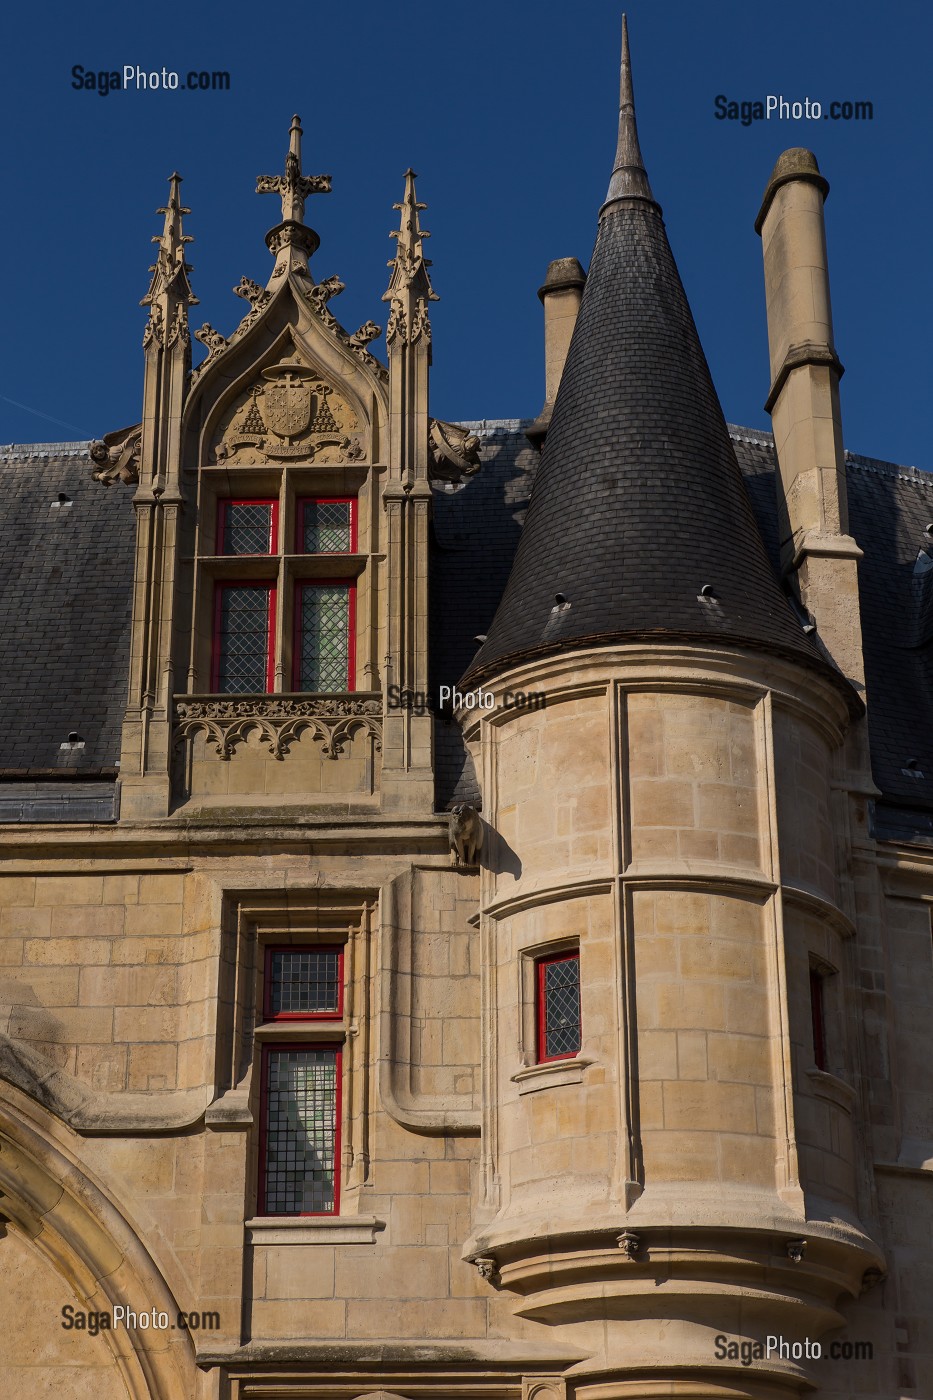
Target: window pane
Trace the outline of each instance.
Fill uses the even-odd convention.
[[[342,584],[308,585],[301,590],[297,690],[323,692],[345,691],[349,682],[350,615],[350,587]]]
[[[220,693],[265,692],[267,688],[268,666],[270,587],[229,585],[222,588],[219,620],[217,688]]]
[[[811,1017],[815,1066],[822,1071],[826,1069],[825,1015],[824,1010],[824,978],[817,969],[810,968]]]
[[[226,502],[223,511],[223,531],[222,554],[229,555],[269,554],[271,542],[272,503],[248,503]]]
[[[542,966],[543,981],[541,1013],[543,1017],[543,1054],[546,1058],[575,1053],[581,1048],[579,957],[575,957],[546,962]]]
[[[267,1060],[264,1183],[264,1210],[269,1214],[333,1213],[335,1208],[335,1184],[337,1124],[336,1110],[339,1052],[332,1049],[268,1049]]]
[[[340,952],[335,949],[295,949],[273,951],[270,960],[270,1012],[272,1016],[299,1013],[309,1014],[336,1013],[339,1008],[340,976]]]
[[[351,547],[351,501],[316,501],[312,500],[303,502],[303,523],[302,546],[304,553],[350,552]]]

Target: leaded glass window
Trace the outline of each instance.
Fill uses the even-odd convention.
[[[328,582],[303,585],[300,590],[298,608],[298,633],[296,647],[296,691],[335,692],[349,690],[351,683],[352,607],[352,586],[345,583]]]
[[[264,1105],[263,1212],[277,1215],[332,1214],[337,1210],[338,1108],[341,1053],[335,1048],[267,1047],[265,1051]]]
[[[543,1061],[577,1054],[581,1047],[581,1025],[579,952],[539,960],[537,965],[538,975],[537,1004],[538,1028],[538,1059]]]
[[[272,1018],[338,1016],[341,1010],[342,976],[342,952],[340,948],[294,947],[269,950],[267,965],[267,994],[266,1015]]]
[[[221,505],[221,552],[225,555],[245,555],[268,554],[274,551],[273,533],[274,509],[272,502],[252,501],[223,501]]]
[[[269,689],[270,651],[270,616],[274,591],[271,585],[230,584],[220,586],[218,597],[215,664],[215,691],[222,693],[264,693]]]
[[[352,512],[353,502],[349,500],[311,500],[301,502],[300,550],[306,553],[349,553],[352,548]]]

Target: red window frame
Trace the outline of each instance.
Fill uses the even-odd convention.
[[[222,557],[233,557],[242,558],[271,556],[277,554],[278,532],[278,519],[279,501],[274,498],[223,498],[218,501],[217,508],[215,555]],[[247,505],[267,505],[271,507],[270,516],[270,533],[268,549],[256,555],[245,554],[233,555],[226,555],[223,547],[227,512],[231,506],[245,506]]]
[[[344,1002],[344,946],[339,944],[318,945],[314,944],[277,945],[266,946],[265,955],[263,991],[263,1020],[277,1023],[283,1021],[315,1022],[341,1020],[343,1016]],[[337,984],[338,988],[337,1009],[333,1011],[317,1012],[273,1012],[271,1008],[272,996],[272,964],[273,954],[282,952],[303,952],[336,953],[338,958]]]
[[[575,948],[540,957],[535,962],[535,1002],[537,1063],[546,1063],[573,1058],[579,1054],[582,1043],[582,988],[579,975],[580,948]],[[577,964],[578,972],[578,987],[580,987],[580,1019],[579,1024],[580,1042],[575,1050],[563,1052],[557,1055],[547,1055],[546,1050],[546,1028],[545,969],[550,965],[571,960]]]
[[[270,1053],[278,1051],[303,1051],[326,1050],[335,1052],[335,1104],[333,1182],[333,1208],[329,1211],[310,1211],[293,1214],[274,1212],[272,1217],[295,1218],[309,1216],[335,1216],[339,1214],[342,1152],[342,1110],[343,1050],[341,1042],[319,1042],[299,1041],[284,1043],[265,1043],[261,1049],[258,1195],[257,1210],[259,1215],[267,1215],[266,1183],[268,1102],[268,1069]]]
[[[816,968],[810,967],[810,987],[811,1020],[815,1068],[826,1071],[826,1048],[824,988],[825,976]]]
[[[295,584],[292,677],[293,691],[300,692],[300,645],[301,641],[303,592],[306,588],[326,586],[344,586],[348,588],[348,641],[347,692],[355,689],[356,671],[356,599],[357,587],[355,578],[340,578],[318,577],[311,579],[301,579]]]
[[[318,504],[350,504],[350,548],[346,551],[327,551],[327,555],[344,553],[357,554],[357,498],[352,496],[326,497],[309,496],[297,498],[295,553],[304,555],[309,554],[304,548],[304,505],[314,502]]]
[[[224,589],[248,587],[263,588],[268,592],[266,693],[272,693],[274,686],[276,605],[277,587],[271,580],[239,579],[225,579],[215,584],[214,612],[212,643],[212,654],[211,681],[212,693],[219,693],[220,669],[220,636],[222,597]]]

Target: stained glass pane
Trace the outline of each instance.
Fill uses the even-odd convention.
[[[335,1182],[337,1139],[337,1089],[340,1055],[335,1049],[268,1049],[267,1058],[264,1182],[264,1207],[267,1214],[333,1213],[335,1208]]]
[[[351,548],[351,501],[320,501],[312,500],[303,502],[303,551],[309,553],[349,552]]]
[[[222,587],[221,596],[219,634],[217,641],[219,651],[217,687],[220,693],[238,693],[263,692],[267,691],[269,627],[269,612],[272,587],[231,585]]]
[[[224,504],[222,553],[228,555],[266,554],[270,552],[271,542],[272,508],[271,503],[248,503],[228,502]]]
[[[340,953],[335,949],[300,949],[274,950],[271,955],[271,967],[270,1010],[272,1015],[302,1013],[310,1015],[339,1011]]]
[[[544,1017],[543,1049],[545,1058],[575,1053],[581,1048],[579,957],[543,963],[543,994],[541,1011]]]
[[[301,590],[300,611],[300,625],[297,690],[316,692],[346,691],[349,682],[350,614],[350,589],[347,584],[323,584],[308,585]]]

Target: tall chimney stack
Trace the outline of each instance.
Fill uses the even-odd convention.
[[[796,147],[782,153],[773,169],[755,226],[763,245],[771,376],[771,388],[765,407],[771,413],[778,466],[777,481],[782,570],[795,578],[801,602],[816,622],[818,635],[837,666],[862,692],[865,686],[856,567],[862,552],[848,533],[847,491],[838,386],[843,370],[834,347],[823,208],[829,187],[812,152]]]
[[[526,435],[540,448],[546,435],[581,301],[586,276],[577,258],[562,258],[549,263],[545,282],[538,293],[544,307],[545,323],[545,363],[546,395],[544,407]]]

